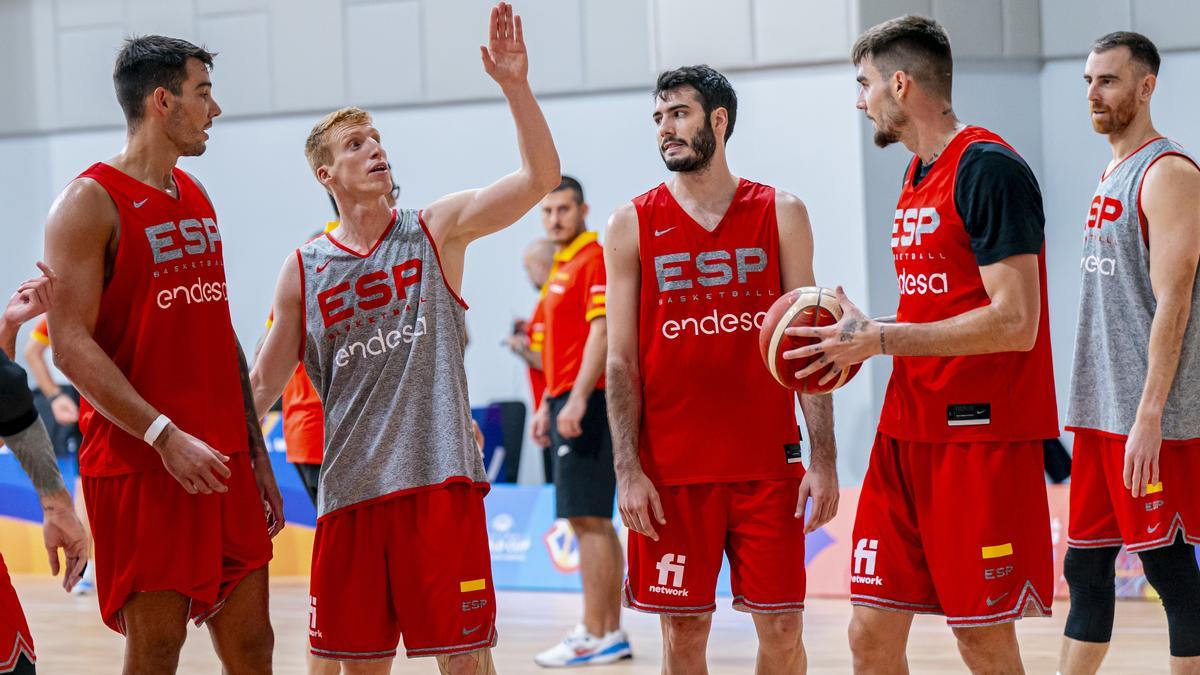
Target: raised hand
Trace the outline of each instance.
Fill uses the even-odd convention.
[[[503,88],[521,84],[527,82],[528,62],[520,15],[513,15],[512,5],[501,1],[491,11],[488,28],[488,45],[480,47],[483,66],[488,75]]]

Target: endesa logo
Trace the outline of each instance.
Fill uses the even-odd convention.
[[[1124,214],[1123,202],[1113,198],[1101,195],[1096,195],[1090,205],[1087,221],[1086,228],[1095,228],[1102,229],[1105,222],[1115,222]]]
[[[897,276],[897,280],[900,294],[905,295],[943,294],[948,292],[948,279],[946,273],[942,272],[929,274],[923,273],[913,274],[902,268]]]
[[[396,299],[403,299],[406,295],[406,289],[421,280],[422,263],[420,259],[414,258],[393,267],[389,271],[377,270],[360,276],[353,283],[346,281],[318,293],[317,298],[326,329],[354,317],[355,310],[369,311],[386,306]]]
[[[668,320],[663,323],[661,328],[663,336],[670,340],[676,339],[682,334],[690,334],[694,336],[705,335],[714,335],[722,333],[732,333],[740,331],[756,331],[761,329],[766,317],[766,312],[759,312],[755,313],[745,312],[738,314],[729,313],[721,314],[715,308],[710,314],[702,317],[688,317],[681,320]]]
[[[186,305],[222,302],[227,301],[227,286],[225,282],[207,282],[197,277],[193,283],[180,285],[159,291],[156,296],[156,303],[159,308],[166,309],[182,304]]]
[[[915,246],[922,246],[922,235],[932,235],[940,227],[940,217],[935,207],[919,207],[921,208],[896,209],[894,216],[891,243],[892,248]]]
[[[1116,262],[1115,258],[1109,258],[1092,255],[1087,255],[1081,258],[1081,270],[1087,273],[1095,273],[1104,276],[1114,276]]]

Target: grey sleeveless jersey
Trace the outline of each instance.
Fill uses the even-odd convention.
[[[1149,142],[1102,177],[1088,212],[1081,263],[1081,293],[1067,426],[1125,435],[1131,432],[1147,374],[1150,331],[1157,304],[1150,281],[1148,231],[1140,209],[1140,189],[1146,172],[1155,161],[1166,155],[1181,155],[1193,160],[1176,142],[1163,138]],[[1200,415],[1195,407],[1200,399],[1200,282],[1198,278],[1191,302],[1191,313],[1183,341],[1177,372],[1164,408],[1162,426],[1164,440],[1200,439]]]
[[[444,281],[437,252],[415,210],[400,210],[376,246],[365,257],[340,245],[331,235],[316,238],[298,250],[303,279],[306,334],[302,361],[323,403],[325,418],[325,453],[320,475],[318,514],[322,515],[374,498],[457,479],[474,482],[487,481],[472,431],[464,362],[466,340],[465,306]]]

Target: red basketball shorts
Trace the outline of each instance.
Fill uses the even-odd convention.
[[[1139,552],[1170,545],[1181,532],[1189,543],[1200,544],[1200,492],[1194,484],[1200,473],[1200,442],[1166,443],[1160,449],[1160,483],[1149,485],[1145,497],[1134,498],[1123,482],[1126,438],[1078,429],[1075,433],[1070,491],[1070,518],[1068,528],[1068,545],[1075,548],[1115,547],[1124,544],[1129,552]]]
[[[854,605],[914,613],[944,614],[952,627],[983,626],[1016,620],[1025,615],[1049,615],[1053,589],[1052,546],[1041,442],[997,443],[924,443],[901,441],[878,433],[860,495],[854,528],[851,567],[851,600]]]
[[[32,663],[36,662],[33,641],[21,605],[14,589],[2,556],[0,556],[0,673],[8,673],[15,669],[22,655]]]
[[[802,611],[805,597],[804,520],[795,517],[800,478],[730,483],[657,486],[666,524],[655,523],[658,541],[631,531],[628,542],[628,573],[624,589],[624,606],[650,613],[673,615],[705,614],[715,610],[715,591],[723,554],[729,556],[734,609],[765,613]]]
[[[83,490],[93,533],[98,597],[103,621],[113,630],[125,633],[121,610],[135,592],[173,590],[190,599],[189,617],[199,625],[219,611],[227,597],[247,574],[267,564],[273,555],[263,507],[248,454],[239,452],[226,464],[232,474],[225,482],[227,493],[190,495],[164,468],[106,477],[83,477]]]
[[[408,657],[449,655],[491,648],[497,643],[495,594],[492,586],[489,545],[483,499],[485,490],[478,486],[459,482],[420,491],[392,495],[344,508],[322,517],[317,523],[311,576],[309,633],[312,654],[320,657],[341,660],[389,658],[394,656],[402,634]]]

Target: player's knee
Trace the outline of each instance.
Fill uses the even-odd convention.
[[[1019,663],[1019,650],[1015,634],[1015,628],[1011,622],[994,626],[965,628],[954,628],[954,633],[959,651],[965,663],[972,672],[986,671],[993,672],[1004,669],[1004,665],[1015,660]]]
[[[697,617],[668,616],[663,618],[665,629],[664,636],[668,649],[674,652],[693,652],[697,649],[703,649],[707,639],[711,625],[711,617],[706,615]]]
[[[1200,569],[1197,565],[1194,548],[1180,538],[1173,545],[1141,553],[1140,557],[1147,581],[1155,588],[1161,598],[1168,621],[1170,652],[1173,657],[1200,657]]]
[[[897,641],[895,637],[875,623],[855,613],[852,618],[848,630],[849,643],[856,669],[862,669],[869,665],[887,662],[903,656],[903,642],[899,642],[899,650],[896,646]]]
[[[133,672],[175,672],[181,650],[186,639],[186,623],[163,622],[148,630],[140,630],[127,636],[127,670]]]
[[[759,643],[762,650],[774,653],[783,653],[802,648],[802,614],[797,612],[763,615],[770,618],[756,622]]]
[[[1069,587],[1071,602],[1064,632],[1066,637],[1083,642],[1106,643],[1110,641],[1115,609],[1115,571],[1114,564],[1119,548],[1115,547],[1083,549],[1068,548],[1064,561],[1064,575]]]

